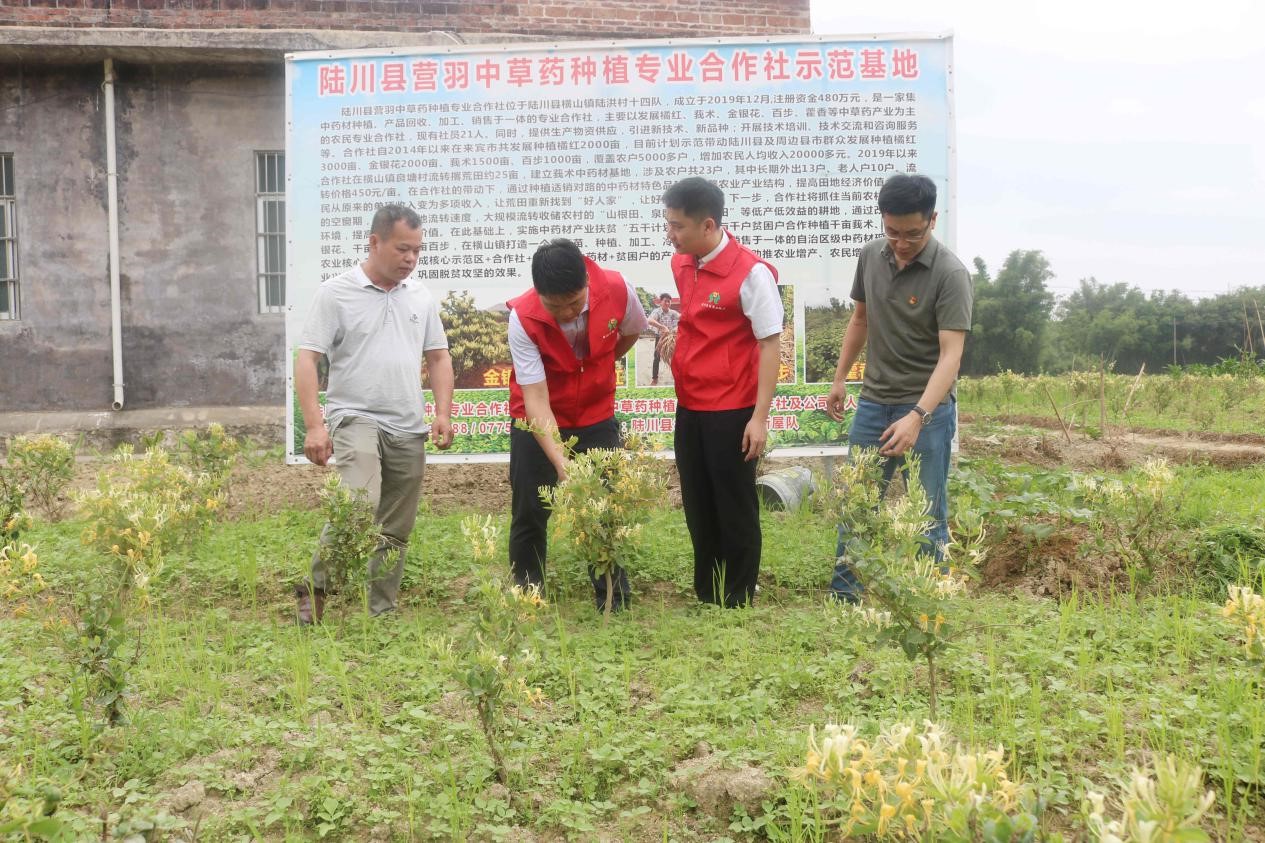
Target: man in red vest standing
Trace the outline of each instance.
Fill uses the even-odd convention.
[[[779,369],[779,346],[784,316],[775,269],[721,227],[725,197],[718,185],[694,176],[672,185],[663,196],[668,239],[677,251],[670,263],[682,303],[676,347],[671,361],[677,399],[674,453],[681,481],[684,510],[694,549],[696,593],[700,601],[733,607],[752,603],[761,556],[761,534],[755,478],[756,461],[766,445],[768,416]]]
[[[569,240],[556,238],[539,247],[532,260],[533,288],[507,303],[511,311],[508,332],[513,368],[510,384],[510,414],[514,420],[528,420],[535,432],[511,428],[510,473],[512,504],[509,552],[512,572],[518,585],[543,585],[549,512],[540,500],[539,489],[566,479],[567,455],[550,433],[556,429],[564,440],[577,436],[576,451],[621,447],[619,426],[613,415],[617,362],[635,343],[648,324],[635,290],[616,272],[602,269]],[[630,596],[627,575],[621,568],[613,578],[612,607],[622,610]],[[606,605],[605,580],[590,572],[599,609]]]

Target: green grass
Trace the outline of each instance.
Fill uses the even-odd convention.
[[[635,608],[606,623],[594,612],[582,572],[552,572],[559,593],[533,642],[540,655],[530,677],[547,699],[537,710],[524,710],[502,742],[512,772],[510,800],[499,788],[474,715],[432,657],[434,641],[465,634],[473,614],[465,599],[472,578],[458,524],[462,515],[422,514],[408,554],[404,610],[393,621],[367,622],[352,596],[334,599],[326,626],[311,631],[294,628],[289,585],[304,568],[319,526],[314,512],[293,512],[217,525],[191,554],[171,559],[155,592],[124,726],[95,736],[91,722],[75,714],[76,673],[36,620],[5,617],[0,625],[0,772],[21,763],[26,782],[57,786],[75,838],[100,836],[103,813],[115,829],[159,817],[171,794],[193,779],[205,786],[197,840],[327,839],[461,840],[542,839],[685,840],[746,839],[754,834],[699,809],[670,774],[704,742],[724,764],[758,766],[772,778],[767,823],[785,832],[800,798],[788,770],[802,762],[808,725],[852,720],[872,729],[894,720],[922,721],[927,711],[925,668],[844,625],[823,601],[835,542],[830,520],[813,513],[764,513],[763,590],[751,611],[721,611],[693,603],[688,536],[679,510],[660,513],[645,529],[651,546],[634,575]],[[1260,785],[1265,781],[1265,672],[1247,662],[1217,603],[1158,587],[1148,594],[1073,595],[1059,602],[1008,593],[977,593],[963,604],[971,631],[942,657],[941,717],[956,737],[977,745],[1004,745],[1019,773],[1050,799],[1049,828],[1073,829],[1085,787],[1107,788],[1149,752],[1171,752],[1201,763],[1219,800],[1208,830],[1221,840],[1262,833]],[[1181,470],[1181,518],[1189,523],[1234,523],[1261,515],[1265,471]],[[29,535],[58,599],[66,599],[92,575],[92,559],[71,523],[40,526]],[[978,468],[1007,494],[1058,496],[1067,475],[995,466]]]
[[[1187,466],[1178,469],[1179,486],[1182,497],[1182,514],[1192,525],[1219,524],[1251,524],[1265,527],[1265,466],[1252,466],[1233,471],[1226,471],[1206,466],[1195,467]]]

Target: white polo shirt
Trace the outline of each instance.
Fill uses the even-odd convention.
[[[406,279],[387,292],[374,285],[359,265],[321,284],[302,329],[299,347],[323,354],[329,359],[329,385],[326,394],[326,422],[332,429],[342,417],[351,415],[369,418],[386,431],[398,434],[421,434],[430,430],[424,416],[421,368],[425,351],[448,348],[436,301],[418,280]]]

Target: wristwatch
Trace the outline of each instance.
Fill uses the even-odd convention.
[[[915,405],[911,411],[915,413],[920,417],[922,425],[925,426],[929,424],[932,420],[933,414],[919,406]]]

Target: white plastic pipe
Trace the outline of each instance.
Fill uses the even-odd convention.
[[[107,146],[107,196],[109,264],[111,307],[111,329],[113,372],[113,397],[112,408],[117,411],[122,409],[124,404],[119,243],[117,173],[114,93],[115,72],[112,59],[108,58],[104,61],[105,123]]]

